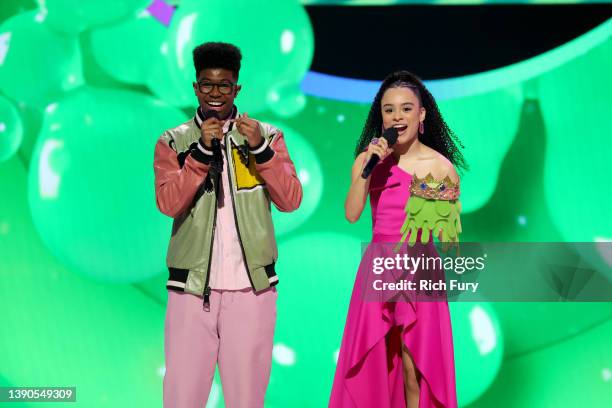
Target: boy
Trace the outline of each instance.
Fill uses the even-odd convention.
[[[156,144],[154,162],[156,199],[159,210],[174,219],[167,260],[169,270],[165,341],[166,372],[164,378],[164,408],[199,408],[206,404],[217,362],[219,369],[226,406],[230,408],[262,407],[270,373],[275,322],[278,279],[274,268],[277,252],[270,209],[271,200],[280,211],[292,211],[298,208],[302,195],[302,188],[280,130],[239,113],[233,101],[242,89],[238,82],[242,52],[233,45],[225,43],[204,43],[193,50],[196,79],[192,86],[200,105],[193,119],[163,133]]]

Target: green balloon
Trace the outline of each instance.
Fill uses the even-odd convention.
[[[336,358],[341,342],[348,306],[361,256],[361,241],[353,236],[325,231],[313,232],[279,243],[279,257],[277,268],[279,276],[278,295],[278,311],[272,374],[266,402],[278,407],[295,406],[296,395],[300,396],[300,407],[322,407],[327,405],[336,365]],[[325,288],[321,287],[321,280],[325,280]]]
[[[108,1],[102,0],[37,0],[41,10],[47,14],[48,22],[53,29],[60,32],[74,34],[78,33],[88,28],[109,23],[136,15],[139,12],[145,9],[151,2],[151,0],[117,0],[113,1],[111,6]]]
[[[0,96],[0,162],[4,161],[13,156],[18,149],[23,139],[23,127],[21,119],[16,108],[4,97]]]
[[[539,98],[548,135],[545,165],[545,193],[546,203],[552,218],[564,239],[569,242],[612,241],[612,218],[610,214],[610,202],[612,195],[609,188],[610,160],[612,124],[609,119],[611,113],[610,98],[612,91],[612,81],[609,74],[612,57],[612,41],[608,41],[558,68],[542,75],[538,81]]]
[[[569,242],[576,242],[575,247],[587,264],[612,280],[612,266],[609,241],[612,241],[612,219],[609,205],[612,195],[607,186],[612,142],[609,137],[612,127],[608,118],[611,112],[609,100],[612,84],[609,74],[610,61],[612,57],[612,41],[608,41],[555,70],[543,74],[538,81],[540,101],[548,135],[545,166],[545,199],[552,219],[564,239]],[[590,248],[582,242],[592,242]],[[587,192],[596,193],[591,196]]]
[[[306,105],[306,96],[301,90],[299,84],[290,84],[277,86],[268,93],[268,104],[270,109],[277,115],[284,118],[289,118],[295,116],[301,112]]]
[[[43,14],[39,12],[28,12],[11,18],[0,25],[0,90],[15,101],[41,108],[62,93],[82,85],[83,82],[80,51],[77,38],[59,35],[50,30],[44,20]],[[33,49],[45,57],[37,59],[33,57]]]
[[[111,289],[108,284],[95,282],[71,272],[61,265],[42,243],[34,225],[28,206],[28,174],[21,160],[15,157],[0,164],[0,270],[2,274],[0,305],[2,312],[2,336],[0,385],[45,384],[52,378],[53,384],[70,384],[79,390],[77,407],[151,407],[157,405],[162,399],[160,368],[164,365],[163,346],[164,314],[163,303],[143,295],[143,290],[135,285],[114,285]],[[25,361],[36,361],[36,370],[32,369]],[[25,320],[40,333],[24,327]],[[164,273],[159,280],[159,286],[165,286]],[[134,377],[143,373],[141,381],[133,382]],[[25,407],[31,404],[10,404]],[[86,368],[95,365],[95,371]],[[116,392],[107,392],[110,387]]]
[[[145,84],[151,73],[151,62],[160,59],[162,55],[161,47],[166,38],[167,28],[148,13],[142,13],[135,18],[122,23],[94,30],[91,35],[92,52],[96,61],[109,75],[118,80],[135,84]]]
[[[239,81],[243,86],[236,102],[243,112],[256,113],[267,110],[267,94],[280,83],[299,83],[309,68],[313,53],[313,34],[307,14],[302,6],[295,0],[276,0],[265,2],[254,2],[246,0],[236,0],[230,3],[210,0],[187,0],[182,2],[172,20],[170,28],[169,54],[171,58],[171,69],[179,71],[182,85],[171,92],[181,92],[185,95],[193,95],[191,83],[195,78],[192,57],[192,49],[204,41],[222,41],[232,43],[241,48],[243,58]],[[280,22],[277,16],[283,16]]]
[[[34,0],[3,0],[1,4],[0,11],[0,21],[3,21],[17,14],[25,11],[34,9],[37,7]]]
[[[470,169],[462,175],[461,184],[461,191],[462,213],[468,213],[474,211],[484,206],[491,198],[497,186],[500,168],[504,158],[516,136],[523,99],[522,89],[518,84],[506,88],[483,94],[439,102],[440,109],[446,121],[457,135],[466,148],[463,152]],[[481,112],[489,112],[484,116]]]
[[[487,302],[449,302],[453,332],[453,337],[458,405],[464,407],[477,400],[491,384],[495,378],[500,368],[504,351],[502,333],[494,310]]]
[[[159,274],[164,268],[165,251],[170,232],[170,220],[158,211],[155,204],[153,173],[153,150],[157,139],[163,131],[187,120],[184,113],[146,95],[125,91],[96,89],[84,87],[67,96],[47,109],[43,127],[30,162],[29,181],[29,201],[34,223],[45,244],[68,268],[95,279],[113,282],[137,282]]]
[[[495,382],[483,397],[473,404],[469,408],[513,408],[520,407],[539,408],[562,407],[612,407],[612,393],[610,392],[612,351],[610,340],[612,336],[612,318],[606,321],[588,328],[581,333],[576,333],[563,341],[555,342],[532,352],[507,358]],[[528,337],[533,333],[523,328],[522,333],[523,337]],[[571,319],[566,319],[564,324],[571,324]]]
[[[581,332],[586,331],[606,320],[612,316],[612,303],[608,302],[496,302],[494,306],[504,335],[504,347],[506,356],[523,355],[539,350],[548,345],[555,344],[572,337]],[[529,336],[524,335],[529,332]]]
[[[44,109],[42,109],[27,105],[23,103],[19,103],[17,106],[19,116],[20,116],[23,128],[23,138],[18,151],[19,156],[27,167],[36,141],[40,132],[44,115]]]
[[[181,72],[176,69],[175,59],[168,54],[168,41],[164,41],[161,46],[161,55],[154,59],[146,84],[153,94],[165,102],[171,105],[183,108],[190,107],[194,109],[198,106],[198,101],[191,84],[191,80],[186,82],[181,76]]]
[[[271,123],[283,131],[285,141],[291,158],[294,163],[298,177],[302,183],[303,191],[302,201],[299,208],[295,211],[290,213],[279,212],[274,206],[273,213],[273,218],[275,231],[279,236],[293,230],[302,224],[312,216],[321,199],[324,184],[320,162],[312,146],[301,134],[285,125],[280,123]]]

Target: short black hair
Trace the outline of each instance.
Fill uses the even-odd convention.
[[[193,56],[196,78],[202,70],[210,68],[220,68],[230,70],[238,80],[241,63],[242,55],[239,48],[232,44],[220,42],[207,42],[198,46],[193,49]]]

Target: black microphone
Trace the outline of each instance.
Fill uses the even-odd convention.
[[[376,165],[380,161],[380,157],[376,154],[372,154],[368,162],[364,168],[361,176],[363,179],[367,179]],[[383,133],[382,137],[386,139],[389,147],[393,146],[396,142],[398,137],[398,130],[393,127],[386,129]]]
[[[211,164],[213,168],[219,172],[223,172],[223,159],[220,142],[218,138],[213,137],[211,141],[212,148],[213,152],[213,156]],[[203,112],[203,121],[211,118],[220,119],[217,111],[211,109]]]

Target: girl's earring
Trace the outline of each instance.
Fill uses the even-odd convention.
[[[420,135],[424,134],[424,123],[422,120],[419,125],[419,129],[418,130]]]

